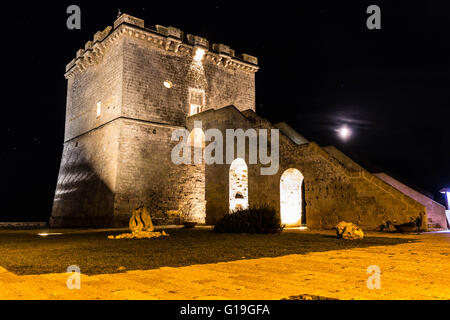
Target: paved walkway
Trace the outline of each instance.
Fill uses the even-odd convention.
[[[290,255],[273,258],[266,258],[182,267],[90,276],[81,275],[81,290],[69,290],[66,285],[68,274],[52,274],[17,276],[0,267],[0,299],[279,299],[302,294],[306,294],[339,299],[450,299],[450,233],[427,234],[402,236],[406,238],[417,239],[417,242],[394,245],[310,253],[303,255]],[[367,267],[375,264],[381,268],[381,289],[368,290],[366,283],[368,278]]]

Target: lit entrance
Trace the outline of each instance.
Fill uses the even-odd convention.
[[[237,158],[231,163],[229,173],[229,208],[231,212],[241,209],[248,209],[248,169],[245,161],[241,158]]]
[[[294,168],[290,168],[285,171],[281,177],[280,184],[280,208],[281,222],[287,226],[300,226],[302,223],[302,184],[304,178],[300,171]]]

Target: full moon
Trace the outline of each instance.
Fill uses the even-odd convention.
[[[338,133],[340,137],[342,140],[346,140],[350,137],[351,133],[351,129],[346,126],[342,126],[338,131]]]

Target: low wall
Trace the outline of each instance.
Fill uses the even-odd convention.
[[[48,226],[46,222],[0,222],[0,229],[5,228],[28,228],[32,229],[37,228],[47,228]]]

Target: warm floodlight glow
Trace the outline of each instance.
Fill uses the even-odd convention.
[[[249,205],[248,202],[248,169],[245,161],[240,158],[236,158],[231,164],[229,174],[229,198],[230,212],[232,212],[241,209],[247,209]]]
[[[56,235],[62,235],[62,233],[38,233],[37,235],[45,237],[47,236]]]
[[[338,133],[341,138],[341,139],[346,140],[351,136],[351,129],[346,126],[342,126],[338,131]]]
[[[163,83],[165,87],[169,89],[172,88],[173,85],[171,81],[167,80],[165,81],[163,82],[165,83]]]
[[[290,168],[285,171],[282,176],[280,182],[280,208],[281,222],[287,226],[298,226],[301,224],[302,208],[302,190],[303,176],[300,171],[294,168]]]
[[[97,118],[99,118],[101,114],[101,102],[97,102],[97,108],[96,110]]]
[[[306,226],[285,226],[285,228],[283,229],[288,230],[295,230],[304,231],[308,230],[308,227]]]
[[[198,62],[201,62],[204,56],[205,52],[205,50],[201,48],[197,48],[196,52],[195,53],[194,60]]]

